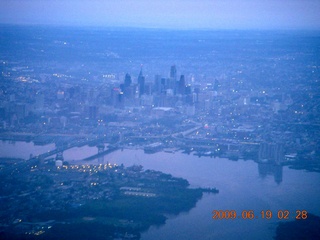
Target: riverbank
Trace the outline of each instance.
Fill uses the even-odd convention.
[[[88,234],[85,229],[90,228],[90,239],[105,239],[129,236],[133,239],[139,239],[140,233],[147,230],[151,225],[164,225],[167,218],[165,216],[190,211],[202,196],[204,190],[199,188],[190,188],[187,180],[157,171],[149,170],[144,171],[140,165],[129,167],[108,164],[92,165],[64,165],[60,167],[47,164],[42,166],[28,166],[29,170],[12,175],[8,173],[3,175],[6,185],[1,187],[2,194],[1,199],[1,218],[2,234],[5,239],[68,239],[72,238],[83,239],[88,239]],[[0,171],[6,171],[5,167]]]

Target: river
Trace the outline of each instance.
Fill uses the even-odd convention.
[[[264,164],[258,164],[251,160],[246,161],[242,160],[234,161],[222,158],[200,157],[179,152],[172,153],[160,152],[153,154],[145,154],[143,150],[129,149],[115,151],[104,157],[104,161],[129,166],[136,164],[142,165],[146,169],[152,169],[157,170],[187,179],[192,187],[215,187],[220,190],[220,194],[204,194],[203,198],[197,202],[196,207],[187,212],[181,213],[177,216],[169,216],[165,225],[158,227],[152,227],[142,234],[141,240],[158,239],[260,239],[271,239],[275,236],[275,232],[278,222],[289,221],[278,219],[277,214],[278,210],[288,210],[290,220],[294,219],[297,210],[305,210],[316,215],[320,216],[320,210],[319,206],[320,198],[319,186],[320,180],[320,174],[298,170],[294,170],[287,167],[275,166]],[[0,157],[13,157],[28,158],[31,154],[35,155],[52,149],[55,145],[34,146],[33,143],[19,142],[14,143],[3,140],[0,144]],[[73,160],[77,162],[84,158],[97,153],[97,147],[84,146],[80,148],[72,148],[63,153],[65,160]],[[212,210],[235,210],[240,218],[212,220]],[[243,210],[253,210],[257,218],[251,219],[244,219],[240,216]],[[272,210],[273,215],[272,219],[261,219],[260,211]],[[90,163],[97,163],[97,159]]]

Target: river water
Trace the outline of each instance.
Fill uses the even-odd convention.
[[[136,164],[142,165],[146,169],[152,169],[157,170],[187,179],[192,187],[215,187],[220,190],[220,194],[204,194],[203,198],[197,202],[196,207],[187,212],[183,212],[176,216],[170,216],[165,225],[158,227],[152,227],[142,234],[142,240],[161,239],[271,239],[275,236],[275,232],[278,222],[290,221],[288,220],[279,220],[276,213],[280,210],[289,210],[289,219],[293,221],[297,210],[305,210],[316,215],[320,216],[320,193],[319,188],[320,174],[290,169],[286,167],[258,164],[252,160],[246,161],[242,160],[236,161],[221,158],[201,157],[185,154],[178,152],[172,153],[160,152],[153,154],[145,154],[142,150],[126,149],[116,151],[104,157],[104,162],[123,164],[129,166]],[[1,141],[0,146],[0,157],[13,157],[28,158],[31,154],[35,155],[53,149],[55,145],[35,146],[31,143],[19,142],[13,143]],[[94,147],[85,146],[80,148],[72,148],[63,153],[65,160],[73,160],[78,163],[84,158],[96,154],[98,150]],[[212,210],[235,210],[240,217],[233,220],[226,219],[218,220],[212,220]],[[257,218],[251,219],[244,219],[240,216],[243,210],[253,210]],[[272,210],[273,214],[272,219],[262,219],[260,211]],[[99,160],[94,160],[89,163],[97,163]]]

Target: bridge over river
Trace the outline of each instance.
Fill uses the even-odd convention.
[[[63,143],[56,143],[56,148],[52,150],[38,155],[31,158],[30,159],[30,160],[34,159],[38,159],[41,161],[48,157],[49,157],[56,154],[61,153],[69,149],[76,147],[81,147],[87,145],[98,145],[99,143],[103,143],[103,142],[105,139],[105,137],[102,137],[98,138],[82,140],[78,140],[67,144]]]

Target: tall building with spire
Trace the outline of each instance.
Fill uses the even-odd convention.
[[[145,93],[145,77],[143,76],[142,69],[142,65],[141,68],[138,78],[139,92],[139,97]]]

